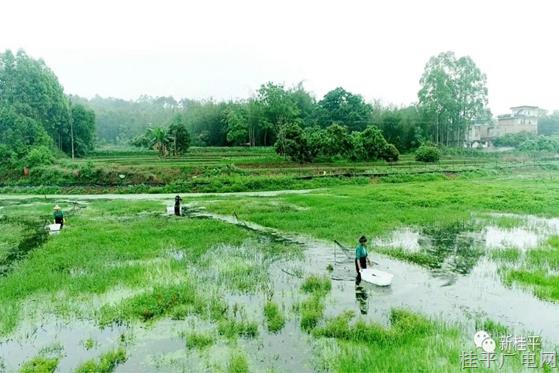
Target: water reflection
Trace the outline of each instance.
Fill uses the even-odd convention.
[[[369,296],[365,288],[361,285],[359,284],[361,283],[360,279],[356,279],[355,294],[356,300],[359,306],[360,312],[363,315],[367,315],[369,306],[368,302],[368,298]]]

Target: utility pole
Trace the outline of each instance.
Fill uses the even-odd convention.
[[[69,115],[71,134],[71,150],[72,160],[76,159],[75,158],[74,145],[74,134],[73,127],[72,108],[72,103],[70,98],[69,103]]]

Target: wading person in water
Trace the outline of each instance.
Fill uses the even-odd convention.
[[[56,224],[60,224],[60,229],[64,228],[63,227],[64,221],[64,214],[59,205],[55,205],[53,215],[54,219],[54,223]]]
[[[181,205],[182,199],[178,194],[175,198],[174,212],[176,216],[180,216],[181,214]]]
[[[357,274],[356,281],[358,285],[361,281],[361,270],[367,268],[367,264],[371,265],[368,257],[368,253],[366,245],[367,245],[367,240],[365,236],[360,236],[359,243],[355,251],[355,263]]]

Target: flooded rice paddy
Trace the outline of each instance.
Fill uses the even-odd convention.
[[[228,358],[232,349],[246,353],[253,369],[257,371],[285,371],[312,372],[316,370],[313,349],[317,348],[316,341],[300,327],[296,309],[305,296],[299,291],[304,278],[313,274],[331,276],[333,289],[325,297],[325,318],[334,317],[350,309],[366,320],[388,325],[391,308],[403,308],[449,323],[460,323],[473,332],[477,320],[492,319],[517,332],[535,333],[551,344],[559,344],[559,304],[538,299],[527,289],[504,284],[499,273],[500,264],[491,257],[491,251],[513,248],[521,253],[541,247],[552,237],[559,234],[559,219],[548,219],[535,216],[493,213],[472,215],[469,221],[438,226],[402,227],[374,240],[372,255],[379,269],[393,273],[395,277],[391,287],[377,287],[364,283],[356,285],[352,250],[341,250],[333,243],[266,227],[231,216],[211,213],[196,205],[191,205],[185,219],[210,219],[237,226],[257,234],[260,245],[296,245],[301,248],[297,255],[266,255],[254,250],[255,242],[248,240],[240,246],[220,245],[207,252],[200,260],[209,264],[199,270],[199,280],[208,284],[208,293],[216,286],[222,288],[229,315],[239,320],[254,320],[259,327],[255,338],[240,338],[234,343],[220,337],[220,332],[214,323],[192,315],[183,320],[162,319],[151,324],[134,323],[101,327],[93,320],[54,316],[48,313],[31,320],[23,320],[14,332],[0,339],[0,371],[17,371],[22,363],[37,355],[59,357],[58,372],[74,371],[83,361],[125,345],[128,359],[116,367],[115,372],[146,371],[226,371],[229,363]],[[283,327],[277,334],[267,330],[262,308],[272,299],[287,317]],[[185,347],[185,335],[193,331],[205,333],[216,340],[204,349]],[[183,251],[170,249],[163,258],[155,258],[143,264],[157,265],[170,260],[189,267],[190,261]],[[99,300],[100,304],[131,297],[135,292],[125,288],[113,290]],[[142,260],[127,262],[107,263],[107,266],[132,266],[142,264]],[[242,273],[229,273],[232,267]],[[218,253],[222,260],[213,261]]]

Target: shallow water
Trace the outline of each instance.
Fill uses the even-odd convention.
[[[239,339],[239,348],[247,353],[252,368],[261,371],[272,368],[282,371],[313,372],[313,340],[300,328],[297,314],[292,311],[293,306],[304,298],[299,289],[303,278],[311,274],[330,274],[333,280],[332,291],[325,298],[325,317],[332,317],[351,309],[362,318],[387,325],[391,309],[395,307],[408,309],[443,321],[463,323],[472,330],[476,319],[491,319],[511,328],[517,333],[535,334],[554,344],[559,344],[559,305],[537,299],[530,292],[514,287],[510,288],[503,285],[497,273],[497,265],[483,255],[474,263],[467,274],[456,274],[443,268],[435,271],[372,252],[372,259],[380,263],[377,268],[395,274],[391,287],[378,287],[364,283],[357,287],[354,280],[355,272],[352,254],[341,250],[335,244],[301,235],[289,234],[230,216],[219,215],[193,209],[189,218],[206,218],[219,220],[255,231],[275,241],[300,244],[303,248],[303,258],[280,258],[269,265],[270,285],[268,289],[250,295],[231,292],[225,297],[230,309],[238,309],[247,319],[258,321],[260,333],[255,339]],[[92,322],[76,320],[66,321],[45,316],[41,327],[21,326],[9,339],[0,341],[0,356],[9,371],[15,371],[22,362],[37,355],[42,348],[58,343],[64,349],[58,371],[72,371],[84,361],[116,348],[122,343],[120,335],[125,335],[128,360],[116,368],[117,372],[143,371],[175,371],[202,372],[226,366],[231,346],[222,340],[206,351],[188,350],[180,333],[189,330],[202,330],[216,327],[202,321],[190,319],[180,321],[162,320],[149,327],[135,326],[100,329]],[[518,236],[519,228],[538,235],[540,241],[559,230],[559,219],[542,221],[543,218],[524,217],[529,224],[508,228],[494,226],[473,232],[456,230],[459,234],[445,234],[426,237],[410,228],[393,232],[388,239],[376,241],[390,247],[402,247],[417,251],[428,245],[439,242],[450,242],[456,246],[485,242],[487,249],[497,248],[507,239]],[[287,317],[287,325],[277,334],[267,333],[262,309],[269,297],[279,305]],[[170,250],[165,254],[173,260],[184,260],[183,252]],[[83,342],[90,337],[97,343],[93,349],[87,351]],[[121,289],[114,297],[121,298],[129,295],[128,289]],[[525,248],[531,248],[532,241],[526,240]],[[333,271],[327,271],[327,265],[333,265]]]
[[[251,229],[274,234],[305,245],[304,260],[290,261],[278,265],[287,267],[291,266],[302,268],[307,273],[325,274],[328,264],[335,266],[331,277],[342,281],[335,281],[327,302],[326,315],[334,316],[350,308],[367,319],[387,323],[390,310],[395,307],[402,307],[447,321],[465,322],[473,328],[476,318],[483,319],[487,318],[509,327],[516,332],[533,332],[555,345],[559,343],[559,304],[544,301],[535,297],[528,291],[515,287],[507,287],[503,285],[497,273],[497,265],[484,256],[479,260],[468,274],[464,275],[432,271],[416,265],[396,260],[380,254],[372,253],[373,260],[380,263],[377,268],[395,274],[391,287],[384,288],[362,283],[362,289],[357,289],[354,280],[355,271],[353,259],[348,257],[334,244],[297,235],[286,234],[257,224],[239,221],[235,217],[207,214],[218,220],[247,226]],[[291,280],[278,273],[272,276],[278,278],[284,277],[284,290],[292,287]],[[362,292],[368,296],[364,307]],[[282,288],[280,283],[276,289]]]
[[[40,351],[58,345],[62,348],[61,353],[62,354],[58,368],[59,372],[70,372],[77,368],[80,362],[93,358],[117,346],[122,335],[125,331],[125,327],[118,327],[99,329],[95,324],[88,321],[76,320],[69,321],[58,318],[44,317],[39,324],[34,325],[28,323],[23,325],[9,338],[5,340],[0,340],[0,358],[4,361],[6,372],[17,371],[23,362],[38,355]],[[96,342],[96,346],[88,350],[84,345],[89,338]],[[56,352],[53,357],[57,356]]]

